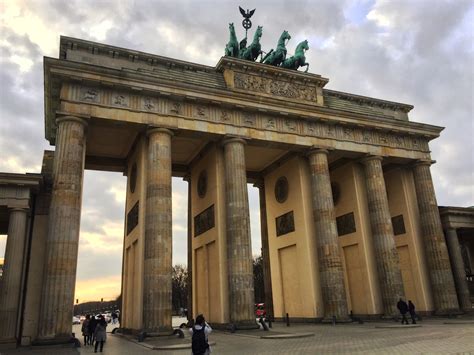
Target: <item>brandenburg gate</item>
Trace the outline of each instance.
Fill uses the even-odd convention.
[[[253,274],[247,183],[252,183],[259,188],[267,311],[278,321],[288,316],[295,321],[348,321],[350,314],[366,317],[394,317],[399,296],[413,300],[420,312],[428,314],[447,314],[459,311],[456,287],[444,236],[432,181],[429,141],[438,137],[443,128],[409,121],[410,105],[325,89],[329,79],[322,76],[246,60],[230,55],[221,58],[215,67],[207,66],[68,37],[61,37],[59,59],[44,57],[45,137],[56,149],[44,155],[42,191],[34,208],[25,206],[13,209],[5,263],[12,266],[5,271],[0,306],[0,339],[12,339],[20,335],[34,342],[59,342],[70,338],[76,274],[84,169],[120,172],[127,176],[127,186],[122,277],[122,327],[127,330],[160,333],[171,331],[172,215],[172,177],[182,177],[189,183],[188,264],[192,282],[190,302],[191,317],[203,312],[212,325],[245,329],[255,327]],[[28,212],[32,221],[29,263],[21,304],[5,296],[19,281],[9,283],[15,267],[21,272],[20,254],[8,253],[25,227]]]

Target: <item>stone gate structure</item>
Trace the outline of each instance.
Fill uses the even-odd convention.
[[[46,154],[43,175],[51,177],[41,182],[42,209],[29,205],[30,211],[32,251],[27,271],[9,250],[26,224],[25,213],[15,207],[10,214],[10,225],[0,307],[0,328],[0,339],[22,338],[24,343],[62,341],[70,337],[78,248],[83,175],[84,168],[120,172],[127,176],[126,219],[123,244],[122,327],[135,331],[166,332],[171,330],[171,275],[172,237],[171,176],[183,177],[189,184],[188,261],[192,280],[190,314],[204,313],[211,323],[245,328],[255,326],[250,227],[247,184],[252,182],[259,188],[267,311],[277,319],[285,317],[303,321],[348,320],[350,314],[368,317],[394,316],[398,297],[410,298],[421,312],[442,314],[460,311],[458,299],[431,178],[429,141],[438,137],[443,128],[409,121],[408,114],[413,106],[325,89],[329,78],[226,57],[211,67],[67,37],[61,37],[59,58],[44,58],[45,100],[45,137],[57,150]],[[10,291],[10,276],[14,271],[25,274],[24,299],[16,305],[2,296]]]

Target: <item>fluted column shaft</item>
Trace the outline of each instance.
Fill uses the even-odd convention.
[[[74,117],[62,117],[57,120],[57,134],[53,170],[53,186],[49,217],[49,225],[46,252],[46,257],[39,326],[39,339],[57,338],[59,339],[71,337],[71,322],[73,311],[81,212],[83,175],[85,158],[86,142],[85,131],[87,124],[84,120]]]
[[[261,232],[262,258],[262,263],[264,283],[265,301],[265,307],[267,316],[271,319],[274,317],[272,287],[271,274],[270,263],[269,246],[268,235],[267,220],[266,209],[265,186],[263,180],[254,185],[259,188],[260,217]]]
[[[16,332],[18,315],[20,304],[21,284],[23,269],[23,258],[26,238],[27,220],[27,209],[14,208],[10,212],[8,231],[3,273],[0,292],[0,340],[12,340],[16,338]]]
[[[430,169],[430,162],[420,162],[414,166],[413,171],[414,180],[420,216],[420,225],[425,248],[426,257],[428,266],[434,301],[435,313],[442,314],[460,310],[457,298],[454,282],[447,249],[444,237],[438,208],[433,184]]]
[[[145,221],[144,281],[143,288],[144,297],[143,308],[143,329],[150,332],[168,331],[172,330],[172,216],[172,175],[171,144],[172,132],[166,129],[156,128],[148,131],[147,174],[146,208]]]
[[[383,172],[381,163],[382,157],[371,156],[363,160],[365,171],[369,216],[378,275],[383,305],[383,310],[384,316],[389,317],[395,316],[399,313],[396,307],[399,298],[404,296],[403,280],[401,274],[398,252],[396,248],[387,195]]]
[[[245,143],[242,139],[233,138],[224,140],[224,151],[226,186],[226,220],[228,265],[230,322],[236,324],[255,324],[253,270],[251,247],[250,223],[244,145]]]
[[[193,313],[193,262],[192,264],[193,257],[192,234],[192,182],[189,174],[185,179],[188,183],[188,202],[187,231],[187,264],[188,268],[187,301],[187,319],[190,320],[194,318]]]
[[[457,294],[460,307],[465,311],[469,311],[472,310],[470,295],[468,287],[466,280],[466,274],[460,246],[457,234],[456,229],[452,228],[448,228],[446,231],[446,240],[449,252]]]
[[[328,161],[327,157],[328,151],[321,149],[315,149],[310,151],[308,155],[311,178],[311,189],[313,213],[313,217],[315,228],[315,234],[319,263],[320,282],[324,306],[324,318],[331,319],[335,316],[337,320],[348,319],[348,313],[347,302],[344,281],[344,273],[339,245],[334,205],[330,179]]]

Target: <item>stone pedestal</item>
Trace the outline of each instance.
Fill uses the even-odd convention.
[[[145,223],[145,230],[143,299],[143,330],[149,332],[165,332],[172,331],[172,193],[172,177],[171,144],[172,131],[165,129],[155,128],[148,131],[147,175]]]
[[[446,240],[449,252],[457,294],[460,307],[464,311],[471,311],[472,309],[469,290],[466,280],[466,274],[460,246],[457,234],[456,229],[452,228],[448,228],[446,232]]]
[[[9,340],[14,341],[16,337],[18,314],[20,305],[21,291],[22,286],[21,283],[23,271],[23,264],[27,225],[27,209],[14,208],[10,210],[7,240],[3,273],[2,279],[0,283],[0,342]]]
[[[339,321],[346,321],[349,319],[346,295],[344,281],[344,272],[340,252],[333,199],[331,187],[327,155],[327,150],[315,149],[310,151],[308,155],[311,178],[312,196],[313,216],[315,228],[315,235],[318,254],[319,264],[320,281],[324,305],[324,317],[328,322],[335,317]]]
[[[237,326],[255,325],[253,271],[248,197],[245,158],[244,149],[245,141],[238,138],[230,138],[223,141],[224,151],[226,186],[226,218],[229,295],[229,310],[230,322]]]
[[[375,156],[371,156],[362,160],[365,170],[369,215],[378,276],[383,306],[383,313],[384,317],[390,317],[397,316],[399,312],[396,305],[400,297],[404,297],[404,293],[403,282],[400,267],[398,252],[396,248],[384,177],[381,162],[383,158]]]
[[[54,339],[58,341],[67,341],[71,336],[76,273],[81,211],[83,175],[86,145],[85,129],[87,125],[85,120],[74,117],[62,117],[57,120],[57,136],[53,170],[53,186],[49,217],[49,226],[47,242],[39,326],[39,340]]]
[[[447,249],[444,237],[438,208],[430,170],[430,161],[416,163],[413,169],[413,173],[418,204],[420,216],[420,224],[425,250],[432,290],[435,310],[436,314],[448,314],[454,312],[459,311],[459,307]]]
[[[260,217],[261,231],[261,237],[262,263],[264,283],[265,301],[265,308],[267,316],[273,319],[274,315],[272,286],[270,266],[269,244],[268,237],[267,218],[266,209],[265,186],[263,180],[260,180],[254,185],[259,188]]]

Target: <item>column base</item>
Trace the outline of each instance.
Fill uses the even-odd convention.
[[[348,316],[345,317],[335,317],[335,319],[332,317],[324,317],[321,321],[321,323],[329,324],[332,323],[350,323],[354,321]]]
[[[458,309],[441,309],[443,310],[438,310],[433,313],[433,315],[438,316],[455,316],[464,314],[464,312],[462,310]]]
[[[42,338],[34,340],[31,344],[34,346],[39,346],[58,345],[71,344],[72,347],[81,347],[80,343],[78,339],[72,336],[57,336],[59,337],[49,338]]]

